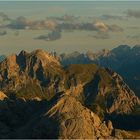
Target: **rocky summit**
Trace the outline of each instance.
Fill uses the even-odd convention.
[[[122,122],[122,117],[128,122],[133,119],[130,116],[139,117],[140,109],[140,100],[124,81],[120,75],[109,69],[98,66],[94,64],[75,64],[64,67],[62,67],[58,60],[53,56],[45,51],[41,50],[36,50],[30,53],[23,51],[21,51],[18,55],[14,54],[8,57],[1,62],[0,63],[0,134],[0,138],[47,138],[78,139],[115,138],[133,138],[137,137],[132,133],[126,131],[131,131],[131,129],[125,128],[125,123]],[[137,122],[137,118],[133,123],[134,127]],[[120,122],[114,122],[120,117]]]

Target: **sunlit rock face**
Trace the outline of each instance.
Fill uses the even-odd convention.
[[[0,108],[1,108],[0,115],[0,124],[5,128],[3,132],[0,133],[0,138],[67,138],[71,139],[86,138],[112,138],[116,137],[114,133],[116,132],[111,120],[109,120],[109,116],[127,115],[138,114],[140,103],[139,99],[123,80],[121,76],[115,72],[107,68],[103,68],[93,64],[73,64],[63,68],[56,57],[42,50],[36,50],[30,53],[23,51],[18,55],[14,54],[8,57],[0,63],[0,101],[1,99]]]

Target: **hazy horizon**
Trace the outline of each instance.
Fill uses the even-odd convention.
[[[125,44],[132,46],[135,46],[136,44],[140,44],[140,8],[139,10],[140,2],[138,1],[75,1],[0,1],[0,50],[0,54],[5,54],[16,53],[22,50],[31,51],[35,49],[43,49],[47,51],[55,51],[59,53],[67,52],[65,53],[76,51],[85,52],[89,50],[96,52],[102,49],[111,49],[117,47],[118,45]]]

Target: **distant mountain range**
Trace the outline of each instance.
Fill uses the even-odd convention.
[[[119,73],[124,79],[127,84],[135,91],[136,95],[138,95],[140,98],[140,72],[140,45],[137,45],[133,47],[131,47],[127,45],[121,45],[116,48],[111,50],[101,50],[100,52],[96,53],[89,51],[86,53],[85,54],[77,52],[74,52],[70,54],[62,54],[59,56],[55,54],[54,56],[57,56],[63,66],[66,66],[72,64],[97,64],[97,65],[112,69],[113,70]]]
[[[48,53],[42,50],[36,50],[30,53],[22,51],[17,55],[15,54],[9,56],[0,63],[0,129],[0,138],[48,138],[85,139],[89,138],[91,139],[104,138],[108,139],[113,138],[138,138],[138,136],[124,130],[138,130],[140,125],[139,117],[140,113],[140,100],[124,81],[120,75],[110,69],[101,67],[94,64],[74,64],[63,67],[55,57]],[[107,54],[101,55],[103,58],[109,56],[109,51]]]

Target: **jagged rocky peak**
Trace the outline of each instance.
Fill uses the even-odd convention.
[[[111,54],[110,50],[106,49],[102,49],[102,50],[96,53],[94,53],[91,51],[87,51],[86,55],[85,53],[86,57],[90,58],[88,59],[93,61],[101,57],[106,57],[110,55],[111,55]]]
[[[108,96],[108,102],[114,100],[112,104],[108,109],[108,113],[127,114],[128,114],[132,113],[136,106],[140,106],[140,101],[139,99],[135,94],[123,80],[123,78],[118,74],[109,69],[105,69],[108,71],[112,78],[113,78],[115,87],[114,92]]]
[[[4,60],[8,63],[7,64],[12,66],[16,63],[17,55],[15,54],[11,54],[13,55],[8,56],[6,60]]]
[[[120,114],[129,114],[134,111],[136,106],[140,106],[140,102],[139,99],[123,80],[121,76],[114,72],[108,69],[101,68],[94,65],[88,64],[90,65],[71,65],[66,69],[67,73],[67,75],[71,75],[68,81],[69,82],[68,84],[70,88],[70,93],[73,93],[73,96],[80,96],[84,103],[92,110],[94,110],[96,105],[98,110],[98,107],[105,112],[107,111],[108,113],[113,114],[111,113]],[[84,93],[84,97],[83,99],[82,93]],[[103,109],[106,108],[105,110]]]
[[[11,54],[13,55],[8,56],[5,60],[0,63],[0,71],[1,69],[0,76],[0,80],[3,76],[3,79],[10,79],[10,77],[15,76],[13,75],[17,75],[16,74],[19,70],[19,65],[17,63],[17,55],[15,54]]]
[[[38,63],[38,64],[41,63],[44,68],[47,64],[50,65],[48,64],[53,63],[57,65],[60,65],[59,61],[56,59],[51,55],[45,51],[40,49],[34,51],[30,53],[29,53],[23,50],[17,55],[15,54],[13,54],[9,56],[5,59],[4,63],[1,63],[1,65],[5,65],[4,64],[8,66],[8,70],[9,68],[14,70],[15,68],[20,67],[22,71],[24,69],[26,69],[24,68],[28,66],[26,65],[30,65],[30,68],[33,64]]]
[[[85,55],[88,59],[93,60],[95,59],[95,53],[91,51],[87,51]]]
[[[98,55],[101,56],[108,56],[110,54],[110,50],[106,49],[102,49],[99,53]]]
[[[45,51],[40,49],[36,50],[30,53],[31,58],[33,56],[34,56],[39,59],[44,63],[44,65],[47,63],[55,63],[59,65],[60,65],[59,61],[56,60],[55,57],[52,56],[52,55]]]
[[[49,74],[47,74],[48,72],[52,74],[59,73],[61,70],[61,66],[58,60],[50,54],[47,52],[43,50],[40,49],[36,50],[30,53],[26,56],[26,72],[30,73],[30,74],[35,76],[36,79],[36,76],[40,79],[40,77],[42,77],[41,79],[45,79],[43,77],[45,77]]]
[[[54,136],[57,135],[57,138],[64,139],[87,139],[106,138],[111,138],[113,127],[110,121],[107,126],[105,122],[102,122],[98,116],[90,110],[82,105],[77,99],[69,95],[63,95],[62,97],[58,99],[56,103],[52,106],[44,116],[47,121],[47,119],[48,117],[51,121],[47,124],[52,126],[49,132],[50,133],[54,133]],[[40,127],[45,130],[45,126],[43,126],[43,121],[45,120],[42,120],[38,123],[41,124],[36,126],[36,130],[40,129],[38,128]],[[58,127],[59,129],[54,130],[54,128],[56,128]],[[36,136],[35,132],[32,133]],[[55,122],[55,123],[52,122],[56,121]]]
[[[45,51],[41,50],[35,50],[34,52],[28,53],[24,51],[20,51],[19,55],[14,54],[7,57],[4,61],[0,63],[0,82],[2,83],[0,88],[4,90],[5,91],[13,90],[17,90],[18,88],[22,88],[23,84],[26,85],[32,81],[35,80],[38,85],[40,85],[40,81],[42,85],[43,84],[47,85],[50,75],[53,77],[52,75],[56,75],[58,73],[62,71],[61,68],[61,66],[58,60],[56,59],[51,55]]]
[[[24,50],[22,50],[19,54],[18,56],[27,56],[29,53]]]

